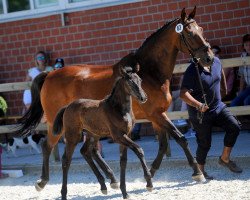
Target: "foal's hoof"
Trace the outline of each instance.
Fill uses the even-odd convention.
[[[126,194],[127,195],[123,195],[123,199],[130,199],[130,195]]]
[[[40,179],[40,180],[37,181],[35,185],[36,190],[39,192],[43,190],[47,182]]]
[[[102,194],[107,195],[108,191],[107,193],[107,190],[101,190]]]
[[[153,191],[153,187],[146,187],[147,191],[152,192]]]
[[[192,179],[196,181],[197,182],[205,182],[206,180],[203,174],[201,173],[202,174],[198,174],[194,175],[193,173],[192,178]]]
[[[110,183],[111,188],[114,189],[119,189],[119,186],[117,182],[113,182],[115,183]]]

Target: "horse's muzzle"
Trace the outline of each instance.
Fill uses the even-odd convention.
[[[212,55],[207,55],[209,56],[202,57],[200,60],[200,64],[203,66],[211,66],[213,64],[214,60],[214,56]]]

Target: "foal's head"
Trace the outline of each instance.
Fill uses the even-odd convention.
[[[134,68],[130,67],[125,67],[121,69],[120,73],[122,77],[121,80],[124,87],[128,94],[129,94],[134,97],[141,103],[145,103],[147,100],[147,96],[144,90],[142,89],[141,84],[142,81],[141,78],[135,73],[139,71],[139,65],[137,64]]]

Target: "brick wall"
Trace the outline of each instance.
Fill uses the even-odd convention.
[[[188,1],[182,0],[153,0],[140,2],[71,13],[67,14],[66,26],[62,27],[60,15],[56,15],[45,17],[5,23],[0,23],[0,78],[1,82],[11,82],[24,81],[27,69],[34,66],[34,54],[39,50],[44,50],[50,52],[52,62],[57,57],[64,57],[66,64],[79,63],[104,64],[112,64],[116,62],[131,50],[137,49],[148,36],[162,26],[165,22],[173,19],[179,17],[182,8],[186,7],[188,13],[197,5],[196,21],[204,29],[206,38],[208,38],[211,44],[218,44],[222,49],[222,57],[225,58],[239,56],[241,51],[241,39],[243,34],[250,33],[250,5],[249,0],[192,0]],[[10,109],[9,114],[15,115],[21,113],[22,107],[22,92],[4,93],[7,98]],[[188,56],[180,53],[178,57],[178,62],[187,62]],[[174,81],[173,84],[178,84],[178,81]]]

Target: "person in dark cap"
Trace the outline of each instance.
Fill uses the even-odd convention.
[[[64,60],[61,58],[57,58],[55,62],[54,68],[56,69],[60,69],[60,68],[64,67]]]

